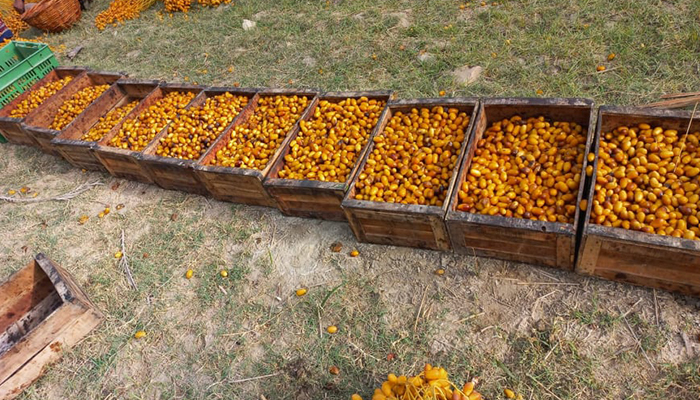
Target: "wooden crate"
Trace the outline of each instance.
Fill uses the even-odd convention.
[[[282,213],[291,216],[315,218],[340,221],[347,220],[341,204],[350,183],[356,174],[359,166],[359,160],[362,160],[368,146],[364,146],[357,158],[357,162],[345,182],[328,182],[309,180],[283,179],[278,177],[278,172],[283,169],[285,162],[284,158],[290,151],[292,147],[288,144],[272,167],[263,185],[269,194],[273,197]],[[319,102],[325,100],[336,103],[349,98],[356,98],[365,97],[388,102],[392,95],[392,91],[372,91],[368,92],[329,92],[322,95],[311,104],[310,111],[305,117],[306,121],[313,119],[314,112]],[[378,131],[380,121],[370,133],[369,144]],[[298,136],[300,129],[298,125],[291,134],[290,142]],[[382,116],[386,113],[387,107],[385,107]]]
[[[494,122],[518,115],[524,118],[543,116],[551,120],[575,122],[587,130],[586,154],[590,148],[593,137],[593,100],[579,99],[501,98],[483,100],[480,112],[472,134],[467,154],[463,161],[446,216],[446,223],[454,251],[464,254],[497,258],[512,261],[543,265],[569,270],[573,269],[576,252],[576,240],[580,211],[577,206],[573,224],[536,221],[527,219],[467,213],[457,210],[459,189],[469,171],[478,142],[487,128]],[[581,199],[585,182],[585,174],[580,181],[576,205]],[[584,160],[583,171],[586,165]]]
[[[218,200],[254,205],[276,207],[275,203],[263,186],[263,181],[291,139],[292,135],[288,134],[263,171],[258,170],[208,165],[216,156],[216,152],[228,144],[230,137],[230,132],[237,126],[245,122],[254,113],[259,97],[279,95],[290,95],[307,96],[310,100],[309,105],[300,118],[306,117],[310,111],[311,105],[319,92],[311,90],[275,89],[266,89],[257,93],[251,100],[248,107],[240,114],[226,132],[225,131],[201,158],[194,168],[198,179],[203,183],[210,194]],[[295,125],[290,132],[294,131],[298,125],[298,121]]]
[[[342,203],[349,224],[357,239],[362,242],[440,250],[450,250],[450,242],[444,221],[444,217],[461,161],[466,151],[471,130],[478,113],[478,98],[438,98],[432,99],[401,100],[390,103],[387,110],[379,124],[378,135],[381,134],[395,112],[409,113],[414,108],[441,106],[460,109],[470,115],[470,121],[465,133],[465,139],[461,147],[457,164],[451,178],[445,202],[442,207],[378,202],[354,199],[356,192],[355,186],[360,173],[355,176]],[[374,142],[370,142],[357,171],[364,171],[368,157],[374,149]]]
[[[39,147],[39,144],[30,136],[25,131],[22,126],[24,119],[14,118],[10,118],[10,113],[22,102],[29,96],[31,92],[45,85],[45,84],[59,80],[69,76],[76,78],[86,73],[87,69],[79,67],[57,67],[13,100],[0,110],[0,133],[11,143]],[[41,110],[41,106],[32,111]],[[68,86],[67,84],[62,90]],[[57,93],[52,97],[56,97]]]
[[[196,194],[209,195],[205,185],[200,182],[195,173],[194,167],[198,160],[185,160],[176,158],[162,157],[155,154],[161,139],[167,135],[168,125],[156,137],[153,141],[142,153],[139,160],[143,169],[149,173],[154,183],[162,188],[170,190],[178,190]],[[252,104],[252,99],[259,90],[255,89],[235,88],[209,88],[198,95],[187,108],[203,105],[207,99],[227,92],[248,97],[249,101],[241,113]],[[225,128],[220,136],[227,134],[230,128],[235,122],[235,117],[231,124]]]
[[[111,139],[118,134],[124,122],[137,117],[142,112],[169,93],[174,91],[187,92],[198,94],[206,88],[204,86],[175,84],[161,84],[143,99],[139,105],[135,108],[118,124],[97,143],[93,150],[95,155],[109,173],[115,177],[147,183],[153,183],[150,173],[142,168],[139,159],[141,152],[108,146],[108,144]]]
[[[151,93],[162,82],[153,80],[146,81],[138,80],[121,79],[110,88],[52,140],[52,146],[70,163],[79,168],[90,170],[100,170],[108,172],[96,156],[93,149],[97,147],[97,142],[82,141],[81,137],[96,125],[102,117],[112,110],[126,105],[134,101],[141,101]]]
[[[101,85],[112,85],[125,75],[121,73],[88,71],[84,75],[77,77],[61,91],[49,99],[40,107],[41,112],[32,112],[23,121],[22,126],[26,133],[33,138],[35,142],[39,144],[39,148],[45,153],[60,156],[60,153],[55,149],[51,143],[53,139],[60,131],[49,128],[64,102],[70,100],[72,96],[81,90],[90,86]]]
[[[593,224],[589,221],[592,210],[592,201],[588,201],[582,241],[575,270],[581,274],[597,276],[606,279],[666,290],[700,297],[700,241],[653,234]],[[593,149],[595,153],[594,171],[590,181],[595,183],[598,164],[599,141],[601,135],[620,126],[633,126],[644,123],[685,132],[691,119],[691,113],[686,111],[639,109],[628,107],[614,107],[604,106],[599,109],[598,120]],[[696,117],[690,126],[691,132],[700,131],[700,121]],[[593,199],[595,187],[591,184],[586,193],[586,199]]]
[[[103,316],[66,271],[42,254],[38,254],[28,265],[11,276],[8,281],[0,285],[0,399],[11,399],[20,394],[24,389],[41,376],[46,366],[58,360],[65,350],[75,345],[103,320]]]

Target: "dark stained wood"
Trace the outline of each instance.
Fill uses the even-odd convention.
[[[597,225],[591,222],[592,202],[588,200],[588,205],[582,225],[582,240],[576,267],[578,273],[595,276],[607,279],[696,296],[700,296],[700,241],[673,237]],[[687,111],[646,109],[627,107],[601,106],[598,113],[598,121],[592,150],[595,154],[593,173],[589,179],[590,183],[586,189],[585,198],[591,200],[594,196],[598,162],[600,135],[621,126],[633,126],[644,123],[685,132],[690,122],[691,132],[700,130],[700,120],[697,116],[691,121],[691,112]]]
[[[157,87],[150,93],[118,124],[113,127],[96,145],[93,149],[94,154],[108,172],[115,177],[137,181],[145,183],[154,183],[150,173],[143,169],[139,161],[141,152],[109,146],[108,144],[111,139],[118,134],[125,121],[135,118],[142,112],[169,93],[174,91],[199,93],[206,88],[203,86],[193,85],[171,84],[163,83]]]
[[[39,144],[30,136],[25,131],[22,127],[22,123],[25,119],[13,118],[10,117],[10,113],[22,102],[29,96],[31,92],[43,86],[48,83],[62,79],[67,76],[73,76],[74,78],[86,73],[87,69],[82,67],[57,67],[13,100],[0,110],[0,133],[11,143],[39,147]],[[34,111],[41,109],[41,106]],[[65,85],[62,90],[66,89]],[[60,91],[54,95],[58,95]],[[28,114],[25,118],[30,116]]]
[[[57,360],[64,350],[74,345],[99,324],[104,318],[66,271],[43,255],[39,253],[27,266],[16,273],[0,286],[0,310],[3,318],[0,333],[0,398],[7,399],[14,397],[41,375],[44,369],[49,363]]]
[[[285,215],[341,221],[346,221],[345,213],[341,207],[342,201],[347,189],[357,173],[360,161],[364,156],[369,144],[377,133],[381,116],[377,124],[370,133],[367,144],[363,148],[358,155],[356,163],[345,182],[327,182],[308,180],[282,179],[278,177],[278,172],[283,169],[285,162],[285,157],[291,150],[290,144],[298,135],[301,128],[297,125],[290,134],[291,138],[274,164],[263,184],[269,194],[273,197],[281,212]],[[336,103],[351,98],[365,97],[388,102],[392,97],[393,91],[370,91],[366,92],[325,92],[311,105],[309,113],[304,117],[305,122],[313,119],[314,112],[320,101],[325,100]],[[382,115],[386,113],[387,107],[385,107]]]
[[[172,190],[178,190],[201,195],[210,195],[206,187],[198,178],[195,172],[194,167],[199,160],[184,160],[176,158],[162,157],[155,154],[161,139],[166,136],[170,125],[168,125],[160,132],[152,142],[142,153],[139,161],[143,169],[149,172],[155,184],[165,189]],[[236,88],[218,87],[208,89],[202,92],[187,106],[189,108],[203,105],[207,98],[214,97],[229,92],[235,95],[242,95],[248,97],[248,103],[241,113],[252,104],[252,99],[259,90],[252,88]],[[236,118],[223,130],[220,136],[228,134],[230,127],[234,125]]]
[[[60,131],[50,128],[55,116],[64,102],[70,100],[72,96],[81,90],[90,86],[99,85],[112,85],[125,75],[121,73],[89,71],[85,74],[74,79],[60,91],[45,102],[36,110],[28,115],[22,123],[22,127],[28,135],[32,137],[42,151],[49,154],[60,156],[60,154],[51,143],[53,139]]]
[[[446,217],[446,223],[454,250],[462,254],[497,258],[512,261],[544,265],[569,270],[573,270],[577,246],[576,234],[579,224],[579,210],[577,209],[573,224],[567,224],[537,221],[526,219],[468,213],[457,210],[459,189],[465,180],[475,153],[477,144],[486,129],[494,122],[519,115],[525,118],[543,116],[551,120],[575,122],[587,130],[586,153],[590,147],[594,136],[593,119],[593,101],[585,99],[533,98],[498,98],[483,100],[477,122],[471,135],[467,154],[460,167],[458,179],[452,192]],[[577,205],[582,196],[585,180],[582,176],[577,196]],[[584,160],[583,171],[587,167]]]
[[[311,101],[299,119],[306,117],[319,92],[314,90],[276,89],[263,89],[252,98],[248,106],[236,119],[226,132],[221,135],[201,158],[194,167],[197,178],[204,184],[211,196],[219,200],[245,204],[272,207],[276,207],[276,203],[263,186],[263,181],[288,144],[291,140],[291,134],[287,135],[266,166],[262,171],[256,170],[209,165],[215,159],[217,151],[226,146],[230,140],[230,135],[234,128],[248,120],[253,113],[260,97],[279,95],[291,95],[306,96]],[[290,129],[290,133],[297,129],[298,122]]]
[[[134,80],[122,78],[91,105],[52,140],[52,146],[71,164],[82,169],[107,171],[93,151],[97,146],[97,142],[82,141],[81,137],[99,123],[100,119],[112,110],[126,105],[134,101],[141,101],[151,93],[162,82],[153,80]]]
[[[453,190],[462,160],[465,155],[473,125],[477,119],[479,101],[475,98],[439,98],[391,101],[379,122],[376,135],[381,135],[395,111],[406,113],[415,108],[441,106],[456,108],[470,115],[470,121],[465,133],[465,139],[460,150],[457,166],[453,172],[445,201],[442,207],[375,202],[355,199],[357,179],[365,167],[368,157],[374,149],[374,142],[370,141],[342,203],[342,207],[353,232],[358,240],[362,242],[440,250],[449,250],[451,246],[444,219],[450,197]]]

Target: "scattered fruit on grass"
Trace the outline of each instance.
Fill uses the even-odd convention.
[[[444,97],[446,94],[447,93],[443,90],[442,89],[439,93],[440,98],[441,97]]]
[[[27,187],[22,187],[20,190],[20,191],[22,194],[26,194],[29,190],[29,188]]]
[[[359,255],[359,251],[357,250],[353,250],[350,252],[350,256],[353,257],[357,257]]]
[[[149,257],[149,253],[145,252],[147,253],[143,253],[142,257],[144,258],[144,259]]]
[[[388,122],[383,132],[374,138],[374,148],[368,156],[364,170],[358,175],[356,199],[383,202],[443,206],[452,174],[457,164],[458,156],[466,135],[465,131],[469,123],[469,115],[457,109],[436,106],[431,109],[426,108],[414,109],[406,113],[396,112]]]
[[[109,207],[106,207],[103,212],[104,212],[105,215],[109,214],[111,211]]]
[[[609,60],[607,61],[612,61],[616,56],[616,54],[614,53],[610,53],[607,58]]]
[[[461,4],[459,7],[460,10],[464,10],[466,8],[465,4]]]
[[[143,150],[164,127],[169,123],[178,115],[185,113],[185,108],[195,96],[195,92],[179,92],[175,91],[169,93],[149,107],[145,109],[137,116],[124,121],[118,133],[109,141],[108,146],[137,151]]]
[[[104,212],[100,212],[99,214],[98,212],[98,218],[104,218],[105,214]]]
[[[89,216],[85,215],[81,215],[78,220],[79,224],[83,225],[84,224],[89,220]]]
[[[334,242],[333,244],[332,242],[330,249],[331,251],[336,253],[341,251],[342,249],[342,244],[339,242]]]
[[[125,206],[125,205],[120,203],[120,205],[119,203],[116,207],[117,210],[120,210],[124,208]]]
[[[146,336],[146,332],[142,330],[138,330],[134,335],[134,338],[139,339],[140,339]]]
[[[583,127],[573,122],[550,121],[542,117],[524,119],[518,116],[492,123],[477,143],[475,153],[466,178],[459,187],[457,209],[464,212],[564,223],[573,223],[584,156],[586,139]]]
[[[201,156],[223,132],[240,112],[248,103],[248,97],[244,95],[236,95],[228,92],[216,96],[207,98],[203,105],[190,108],[175,119],[168,128],[166,135],[161,138],[156,154],[160,156],[191,160],[198,160]]]
[[[89,86],[77,92],[69,99],[63,102],[53,120],[49,128],[60,131],[68,125],[92,103],[106,91],[111,86],[106,84],[104,85],[99,85]]]
[[[191,279],[193,277],[194,271],[191,269],[189,269],[187,270],[185,275],[186,279]]]
[[[290,151],[284,158],[285,162],[283,168],[278,173],[279,177],[285,179],[312,180],[334,182],[343,182],[347,180],[381,115],[386,102],[365,97],[349,98],[339,101],[321,100],[315,110],[312,118],[308,121],[300,121],[300,130],[298,136],[290,142]]]
[[[394,353],[389,353],[387,356],[387,361],[394,361],[396,357],[396,354]]]
[[[226,270],[221,270],[220,272],[220,276],[224,278],[226,278],[228,275],[228,271]]]
[[[121,251],[119,251],[114,254],[114,256],[115,258],[120,259],[122,258],[123,254]]]
[[[377,55],[376,54],[372,54],[372,56],[371,56],[373,60],[376,60],[377,59]]]
[[[240,82],[234,82],[233,85],[235,87],[240,87],[241,83],[240,85]]]
[[[305,96],[274,95],[261,97],[251,116],[243,123],[235,127],[231,132],[226,146],[216,152],[216,157],[212,160],[211,165],[260,170],[264,169],[308,105],[310,100]]]
[[[441,268],[440,269],[436,269],[434,272],[435,274],[440,276],[445,274],[445,270]]]
[[[399,46],[399,50],[404,51],[406,48],[406,46],[402,44],[402,45]]]
[[[509,399],[515,399],[515,394],[511,389],[505,388],[504,391],[504,395]]]
[[[331,366],[329,369],[329,373],[333,375],[339,375],[340,371],[338,367],[336,366]]]
[[[358,394],[354,394],[351,396],[351,400],[362,400],[362,397]]]
[[[126,105],[112,109],[106,115],[102,116],[96,124],[87,132],[81,137],[81,140],[86,141],[96,142],[100,140],[130,112],[138,105],[139,101],[132,101]]]
[[[539,88],[536,92],[536,94],[541,96],[542,95],[545,93],[540,89]]]
[[[23,118],[46,101],[50,97],[60,90],[74,78],[71,75],[62,79],[44,84],[44,85],[37,89],[30,92],[28,97],[18,104],[10,113],[10,118]]]
[[[165,10],[171,13],[174,12],[182,12],[186,13],[190,10],[193,0],[164,0]]]
[[[308,290],[305,288],[300,288],[295,291],[296,296],[301,297],[307,294]]]
[[[594,195],[591,199],[591,222],[600,225],[615,227],[680,238],[700,240],[700,157],[700,132],[690,132],[686,135],[684,131],[641,123],[634,126],[620,126],[610,132],[601,133]]]
[[[16,194],[17,193],[16,190],[8,190],[8,195],[12,196]]]
[[[482,6],[486,6],[488,4],[484,1],[483,1],[479,4]]]
[[[600,72],[605,71],[606,69],[606,67],[602,65],[598,65],[596,68],[597,71]]]
[[[327,327],[327,332],[330,334],[335,334],[338,330],[337,326],[333,325]]]
[[[39,193],[37,192],[33,192],[32,197],[35,198],[37,197]]]
[[[497,57],[497,53],[493,52],[492,51],[491,56],[492,58],[496,58]]]

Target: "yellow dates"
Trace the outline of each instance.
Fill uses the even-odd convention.
[[[111,85],[99,85],[89,86],[79,91],[61,105],[49,128],[60,131],[68,125],[90,105],[94,101],[106,91]]]
[[[96,124],[87,132],[81,137],[81,140],[86,141],[96,142],[100,140],[115,126],[140,102],[137,101],[133,101],[125,105],[112,109],[106,115],[102,116]]]
[[[73,77],[72,76],[68,76],[59,80],[47,83],[30,93],[28,97],[18,104],[10,113],[10,118],[23,118],[60,90],[67,84],[72,81]]]

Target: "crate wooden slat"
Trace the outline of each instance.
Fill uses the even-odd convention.
[[[153,183],[150,173],[143,169],[139,161],[141,151],[136,151],[109,146],[108,144],[111,139],[118,134],[125,121],[135,118],[142,112],[169,93],[177,91],[184,92],[190,92],[196,95],[205,89],[205,86],[174,84],[161,84],[149,94],[118,124],[113,127],[96,145],[93,150],[95,155],[109,173],[115,177],[147,183]]]
[[[103,316],[65,270],[42,254],[38,254],[27,266],[16,273],[0,286],[0,398],[5,399],[13,398],[41,375],[45,367],[59,358],[64,350],[76,344],[103,320]]]
[[[585,99],[533,98],[499,98],[482,100],[480,113],[471,138],[467,155],[464,159],[459,172],[459,178],[451,195],[449,207],[446,217],[446,223],[454,250],[462,254],[497,258],[512,261],[543,265],[569,270],[573,270],[577,246],[577,233],[580,211],[577,207],[573,225],[556,222],[545,222],[519,218],[474,214],[457,210],[459,189],[468,173],[478,142],[482,137],[484,132],[492,123],[518,115],[524,118],[543,116],[556,121],[575,122],[583,127],[587,138],[586,151],[590,148],[593,138],[593,101]],[[585,173],[580,182],[577,197],[577,205],[584,193]],[[585,158],[582,171],[586,170]]]
[[[466,153],[471,131],[478,114],[478,98],[438,98],[394,101],[389,104],[388,109],[379,123],[378,135],[381,135],[393,114],[399,111],[405,114],[414,108],[441,106],[459,109],[471,117],[465,133],[465,138],[460,149],[458,160],[451,177],[446,197],[442,207],[378,202],[354,199],[356,192],[355,186],[360,173],[355,176],[342,203],[347,219],[356,238],[361,242],[413,247],[437,250],[449,250],[451,246],[444,220],[445,214],[462,159]],[[358,172],[364,170],[368,157],[374,149],[374,143],[371,141],[358,168]]]
[[[245,169],[210,165],[210,163],[216,156],[217,151],[227,145],[230,139],[230,134],[236,126],[246,122],[253,113],[260,97],[280,95],[286,95],[291,96],[296,95],[309,97],[309,104],[299,119],[309,114],[311,104],[320,92],[313,90],[275,89],[264,89],[256,94],[251,100],[248,107],[238,116],[227,132],[223,133],[200,159],[194,168],[198,179],[203,183],[210,194],[215,198],[219,200],[252,205],[275,207],[275,203],[263,186],[263,181],[276,161],[280,156],[283,150],[291,140],[290,134],[298,125],[298,120],[269,161],[266,167],[262,170]]]
[[[102,117],[112,110],[126,105],[134,101],[141,101],[151,93],[162,82],[153,80],[139,80],[121,79],[110,88],[52,140],[52,146],[70,163],[79,168],[90,170],[100,170],[108,172],[96,156],[94,152],[98,142],[82,141],[81,137],[96,125]]]
[[[39,147],[39,144],[30,136],[25,131],[22,126],[22,123],[27,116],[22,119],[10,117],[10,113],[22,102],[29,96],[31,92],[45,85],[45,84],[59,80],[69,76],[76,78],[82,74],[86,73],[87,69],[80,67],[57,67],[0,110],[0,133],[11,143]],[[35,111],[42,108],[40,105]],[[65,85],[63,89],[67,89]]]
[[[599,225],[589,222],[592,209],[592,201],[588,201],[582,239],[576,269],[579,273],[632,284],[671,291],[700,297],[700,241],[660,235]],[[691,118],[691,113],[686,111],[638,109],[639,108],[602,106],[599,110],[593,150],[596,154],[591,182],[595,182],[597,173],[600,135],[622,126],[634,126],[644,123],[669,129],[677,129],[681,134],[686,131]],[[690,132],[700,131],[700,119],[696,116],[690,127]],[[586,199],[594,198],[595,185],[591,184],[586,193]]]
[[[149,173],[154,183],[162,188],[170,190],[178,190],[196,194],[209,195],[205,185],[201,183],[196,174],[194,168],[198,160],[186,160],[175,158],[159,156],[155,154],[161,139],[166,136],[169,126],[166,126],[142,153],[139,160],[143,169]],[[248,103],[241,113],[252,104],[252,99],[259,90],[251,88],[217,88],[208,88],[199,94],[188,106],[188,108],[203,105],[208,98],[217,96],[227,92],[237,95],[242,95],[248,98]],[[219,136],[228,135],[229,128],[235,123],[235,119],[225,128]]]
[[[291,142],[300,134],[300,127],[296,126],[291,135],[290,141],[276,160],[263,184],[269,194],[273,197],[281,212],[290,216],[317,218],[329,220],[345,221],[346,217],[341,205],[349,184],[353,179],[369,144],[379,128],[380,115],[377,125],[371,131],[367,143],[359,153],[354,166],[345,182],[326,182],[314,180],[283,179],[278,177],[278,172],[283,169],[285,162],[284,158],[291,150]],[[313,119],[314,112],[320,101],[325,100],[336,103],[349,98],[355,98],[366,97],[371,100],[373,99],[388,102],[392,95],[393,91],[369,91],[365,92],[329,92],[321,94],[312,104],[309,112],[303,120],[308,121]],[[382,115],[387,112],[385,105]]]

